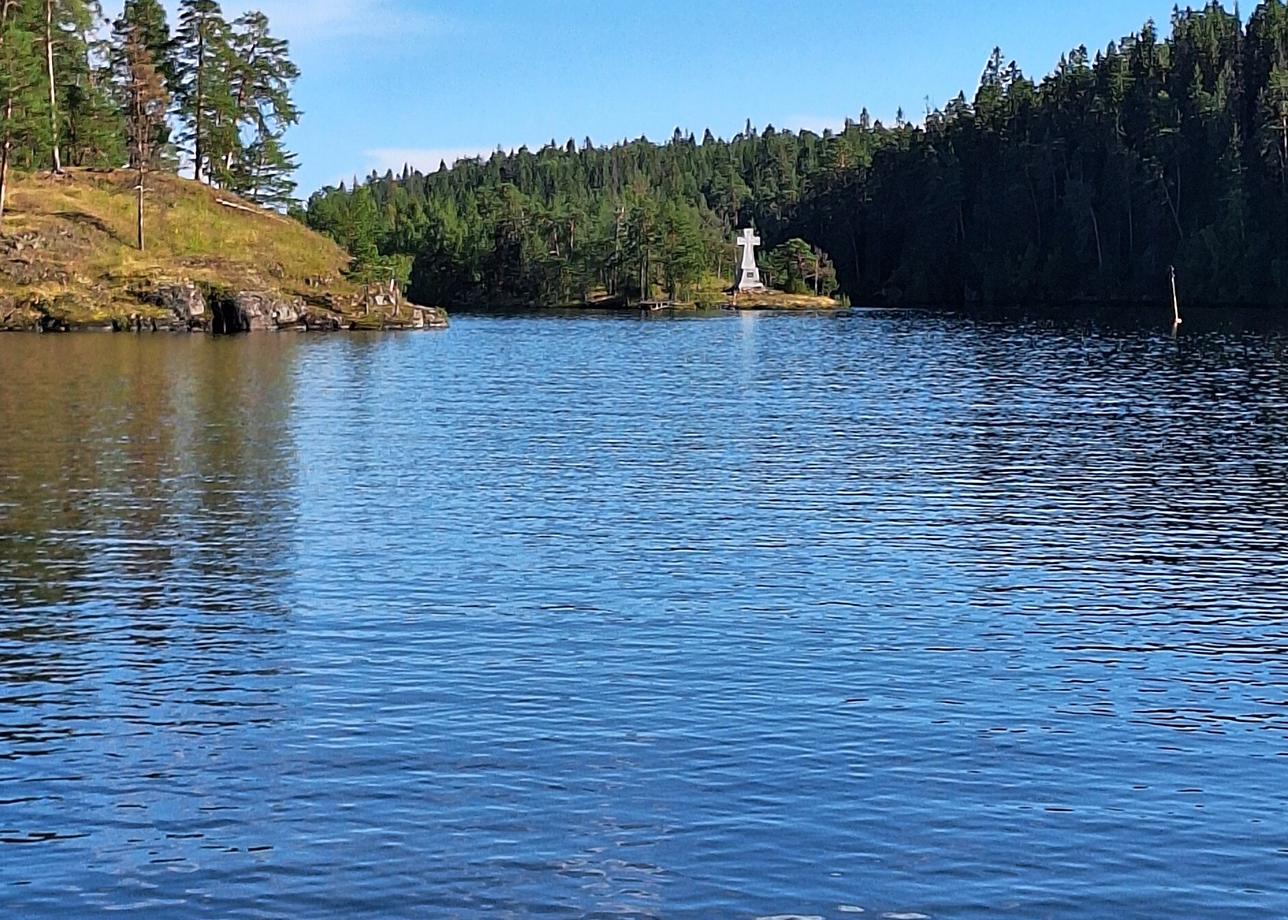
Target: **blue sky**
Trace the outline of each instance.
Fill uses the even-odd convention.
[[[600,144],[628,137],[668,138],[675,127],[730,137],[750,118],[758,125],[820,130],[868,108],[876,118],[891,119],[900,107],[919,119],[928,96],[938,106],[962,89],[972,91],[989,51],[998,44],[1030,74],[1046,74],[1064,51],[1081,43],[1095,49],[1155,18],[1162,26],[1172,15],[1169,0],[732,0],[224,0],[229,18],[251,6],[267,12],[276,32],[289,39],[304,74],[296,93],[306,116],[287,141],[302,156],[301,194],[371,169],[400,168],[405,160],[424,170],[460,155],[588,136]]]

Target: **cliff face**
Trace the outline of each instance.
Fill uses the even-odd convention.
[[[297,222],[189,180],[163,175],[151,176],[145,217],[147,250],[135,248],[134,173],[74,171],[60,178],[47,175],[18,178],[0,229],[0,329],[65,330],[83,328],[182,330],[228,333],[291,328],[328,329],[423,328],[447,324],[444,312],[408,304],[395,290],[358,287],[343,276],[350,256],[332,242]]]

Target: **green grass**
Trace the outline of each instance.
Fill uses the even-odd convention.
[[[273,291],[312,299],[332,295],[339,299],[356,296],[357,288],[342,276],[350,258],[341,248],[295,221],[267,211],[226,208],[220,201],[253,208],[237,197],[170,175],[151,175],[145,213],[146,252],[135,247],[135,173],[74,170],[63,177],[18,175],[0,231],[0,300],[37,305],[44,312],[74,321],[102,322],[141,309],[131,292],[147,285],[175,281],[220,284],[244,290]]]

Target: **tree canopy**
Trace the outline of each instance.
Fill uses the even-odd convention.
[[[316,193],[304,219],[372,259],[410,259],[413,295],[434,303],[560,302],[602,294],[627,297],[684,296],[709,279],[732,280],[735,229],[754,223],[772,249],[763,262],[781,288],[824,289],[836,281],[855,301],[953,304],[1157,300],[1165,296],[1171,264],[1176,266],[1187,299],[1220,303],[1281,304],[1288,300],[1288,12],[1283,0],[1262,0],[1246,22],[1219,3],[1175,13],[1166,39],[1152,23],[1095,54],[1076,47],[1044,78],[1035,81],[998,49],[989,57],[972,99],[961,94],[914,125],[901,116],[886,126],[864,113],[833,133],[789,132],[751,126],[729,141],[680,132],[661,145],[643,139],[602,147],[569,141],[467,161],[426,174],[407,168]]]
[[[270,206],[284,208],[293,196],[296,159],[283,145],[283,133],[300,118],[290,94],[299,72],[290,59],[288,44],[272,35],[267,17],[252,11],[229,24],[215,0],[181,0],[178,30],[172,34],[160,0],[127,0],[109,35],[99,0],[0,0],[0,217],[10,169],[62,171],[63,166],[104,168],[139,167],[138,157],[147,156],[146,168],[176,170],[184,159],[196,177]],[[136,134],[145,127],[150,137]]]

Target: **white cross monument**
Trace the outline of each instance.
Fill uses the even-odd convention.
[[[737,292],[758,292],[766,290],[756,261],[755,250],[762,242],[753,229],[748,227],[737,241],[738,245],[742,248],[742,263],[738,273]]]

